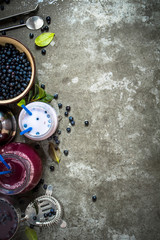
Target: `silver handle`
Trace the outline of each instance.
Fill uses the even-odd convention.
[[[39,5],[37,4],[35,8],[31,10],[26,11],[12,15],[2,18],[0,18],[0,21],[7,20],[7,19],[16,17],[21,15],[25,15],[32,12],[36,11],[38,9]]]
[[[9,27],[1,29],[0,28],[0,32],[9,30],[21,27],[26,26],[26,23],[22,24],[21,24]]]

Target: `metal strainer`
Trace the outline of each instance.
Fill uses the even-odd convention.
[[[48,185],[45,195],[39,197],[34,200],[34,202],[31,202],[27,207],[25,211],[25,217],[21,220],[24,221],[26,220],[29,224],[39,227],[49,227],[54,225],[55,226],[59,225],[61,228],[65,228],[67,225],[65,221],[63,219],[62,221],[63,213],[63,208],[59,201],[55,198],[52,195],[51,197],[53,188],[52,185]]]

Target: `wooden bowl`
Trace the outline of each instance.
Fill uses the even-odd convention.
[[[0,100],[0,105],[10,104],[11,103],[17,102],[21,99],[28,93],[32,86],[34,82],[36,70],[35,62],[32,54],[29,49],[18,40],[10,37],[4,36],[0,36],[0,45],[4,46],[6,43],[13,44],[16,48],[18,50],[21,52],[24,52],[26,54],[27,58],[30,63],[32,71],[31,78],[29,83],[23,92],[19,95],[13,98],[5,100]],[[1,83],[1,78],[0,80],[0,85]]]

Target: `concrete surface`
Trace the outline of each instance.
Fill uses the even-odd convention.
[[[44,18],[50,14],[52,20],[50,31],[56,34],[53,42],[46,48],[47,54],[42,56],[40,50],[35,47],[33,39],[29,39],[30,30],[23,28],[11,31],[6,34],[17,38],[30,48],[35,57],[39,82],[46,84],[46,89],[50,94],[59,93],[59,99],[52,102],[58,112],[57,103],[61,102],[64,106],[59,112],[62,116],[59,128],[62,132],[59,138],[61,151],[68,148],[69,154],[66,158],[63,154],[59,166],[55,164],[55,171],[50,173],[49,166],[53,163],[48,154],[48,141],[40,142],[41,147],[39,151],[44,161],[44,171],[43,175],[46,184],[54,184],[54,194],[63,204],[65,214],[64,218],[68,225],[66,229],[52,228],[37,232],[39,240],[121,240],[160,240],[160,234],[160,109],[160,100],[159,96],[160,84],[160,46],[159,42],[160,30],[160,0],[154,0],[74,0],[39,0],[39,10],[37,14]],[[5,10],[0,12],[1,16],[29,9],[36,5],[37,1],[29,1],[11,0],[10,4],[5,6]],[[76,124],[72,129],[70,134],[65,133],[68,121],[64,114],[66,105],[71,105],[71,114],[75,119]],[[27,203],[31,197],[42,195],[44,191],[41,186],[39,191],[24,196],[25,201],[22,205]],[[22,226],[16,235],[15,240],[26,239]],[[29,142],[33,145],[36,144],[23,137],[20,139],[17,134],[16,141]],[[97,202],[92,202],[92,194],[97,195]],[[88,127],[84,127],[84,122],[86,118],[90,123]],[[34,32],[36,38],[42,31],[38,30]],[[7,22],[0,27],[12,24]]]

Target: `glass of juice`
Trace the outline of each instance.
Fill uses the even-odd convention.
[[[11,203],[7,200],[3,198],[0,197],[0,239],[3,240],[10,240],[14,236],[17,231],[19,223],[19,217],[20,217],[18,213]]]
[[[0,153],[2,157],[9,166],[10,166],[11,172],[3,175],[0,175],[0,193],[7,195],[13,195],[26,192],[29,191],[35,187],[38,183],[41,177],[42,173],[42,162],[38,154],[30,145],[23,143],[9,143],[9,144],[0,149]],[[6,171],[8,170],[6,166],[1,162],[0,163],[0,171]]]
[[[56,112],[53,107],[52,107],[48,104],[41,102],[36,102],[26,105],[26,108],[33,114],[31,115],[23,109],[21,110],[18,121],[19,123],[20,130],[23,132],[24,131],[27,129],[32,128],[32,129],[24,134],[27,138],[34,140],[39,141],[46,139],[52,135],[56,130],[58,125],[58,120]]]

